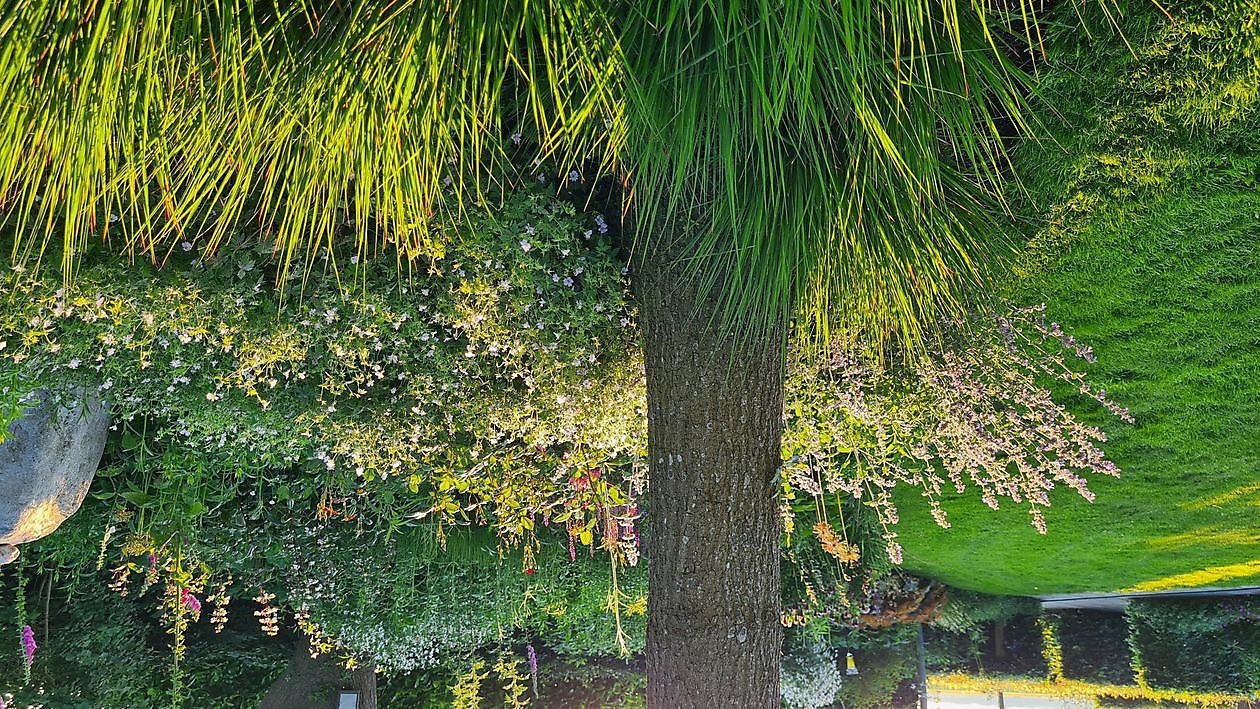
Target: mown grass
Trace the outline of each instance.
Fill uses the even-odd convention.
[[[1055,139],[1025,146],[1018,155],[1030,211],[1042,215],[1008,288],[1018,303],[1047,302],[1049,316],[1097,350],[1091,378],[1135,414],[1137,424],[1126,426],[1077,395],[1064,397],[1072,410],[1104,428],[1112,436],[1105,449],[1123,470],[1122,478],[1090,481],[1099,498],[1091,505],[1068,490],[1054,490],[1047,537],[1038,536],[1021,509],[988,510],[972,492],[945,501],[953,528],[935,528],[922,499],[903,494],[901,532],[907,568],[967,589],[1014,594],[1260,584],[1260,7],[1243,3],[1173,3],[1173,23],[1145,4],[1133,2],[1124,28],[1136,55],[1111,39],[1062,37],[1053,44],[1041,88],[1057,111],[1045,124]]]

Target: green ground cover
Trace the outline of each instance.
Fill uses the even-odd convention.
[[[1027,186],[1030,211],[1042,215],[1010,289],[1018,304],[1048,303],[1048,317],[1094,347],[1098,358],[1090,377],[1135,415],[1136,425],[1124,425],[1079,396],[1069,408],[1110,433],[1105,450],[1122,469],[1121,479],[1092,479],[1098,500],[1091,505],[1068,490],[1054,490],[1047,537],[1038,535],[1017,505],[991,512],[970,494],[944,500],[953,528],[944,531],[933,524],[925,501],[903,492],[901,532],[907,568],[963,588],[1011,594],[1260,584],[1260,191],[1260,6],[1243,3],[1175,3],[1167,7],[1175,22],[1135,1],[1123,26],[1135,53],[1077,36],[1052,37],[1041,88],[1058,114],[1043,127],[1050,139],[1022,147],[1017,163]]]

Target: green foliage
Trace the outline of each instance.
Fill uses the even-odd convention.
[[[1059,619],[1054,613],[1045,613],[1038,617],[1038,622],[1042,635],[1042,652],[1047,668],[1047,677],[1050,682],[1058,683],[1065,679],[1062,645],[1059,638]]]
[[[917,669],[913,647],[905,643],[888,647],[854,651],[855,663],[860,672],[856,675],[846,676],[838,698],[844,706],[856,709],[883,709],[894,706],[893,701],[894,694],[903,680],[913,677]]]
[[[1122,614],[1110,612],[1082,610],[1061,610],[1056,612],[1059,622],[1059,637],[1062,647],[1064,674],[1067,678],[1107,684],[1122,685],[1132,684],[1134,680],[1129,649],[1126,640],[1129,634],[1127,625]]]
[[[42,252],[45,237],[60,236],[67,274],[92,235],[107,229],[135,255],[164,263],[187,239],[209,253],[234,237],[232,230],[255,219],[284,260],[299,269],[316,261],[318,250],[335,241],[352,246],[361,258],[387,246],[404,262],[440,253],[427,229],[452,205],[451,193],[477,198],[516,177],[511,153],[560,154],[564,170],[591,155],[610,162],[620,141],[621,111],[616,95],[620,54],[600,2],[463,2],[440,11],[421,1],[349,8],[302,3],[258,5],[234,0],[189,3],[134,0],[82,7],[42,1],[7,4],[0,12],[0,51],[5,57],[0,94],[8,98],[0,114],[0,181],[6,219],[20,228],[19,253]]]
[[[265,588],[294,610],[307,603],[316,623],[350,650],[394,669],[433,665],[442,649],[486,642],[520,621],[502,610],[520,589],[509,582],[492,599],[463,599],[489,615],[463,614],[470,627],[445,638],[400,601],[429,579],[416,568],[439,561],[414,550],[413,526],[430,547],[456,524],[488,524],[505,548],[520,547],[524,569],[537,550],[538,523],[563,525],[570,541],[614,551],[618,567],[632,566],[637,557],[634,495],[642,489],[643,385],[623,271],[599,225],[538,194],[518,193],[463,238],[451,237],[443,257],[401,285],[379,259],[356,264],[364,290],[328,270],[285,298],[270,287],[283,265],[258,244],[209,256],[188,252],[159,272],[125,267],[106,251],[94,253],[70,287],[46,273],[13,272],[9,279],[22,295],[0,313],[0,359],[29,382],[93,385],[109,400],[120,423],[95,490],[93,529],[117,528],[98,545],[82,525],[73,533],[92,540],[75,548],[48,542],[45,558],[76,569],[89,562],[83,550],[99,548],[121,580],[168,571],[178,592],[207,593],[230,574],[250,596]],[[802,359],[790,387],[788,496],[823,494],[820,482],[800,473],[821,465],[828,495],[869,493],[876,512],[850,504],[855,548],[863,559],[860,600],[897,559],[887,487],[901,483],[940,487],[930,458],[965,446],[938,431],[957,407],[943,398],[948,388],[985,380],[986,399],[964,389],[967,406],[988,405],[1008,418],[979,421],[995,455],[1022,454],[1030,417],[1012,413],[1022,401],[1057,412],[1027,373],[1062,364],[1065,336],[1027,318],[998,321],[987,334],[959,335],[973,364],[920,369],[900,374],[849,357],[819,368]],[[589,586],[577,609],[616,608],[608,639],[590,633],[587,616],[553,611],[554,623],[530,626],[561,652],[632,651],[642,636],[643,579],[629,572],[610,603],[607,583],[573,577],[554,587]],[[1059,423],[1070,445],[1035,452],[1040,465],[1069,459],[1097,469],[1101,459],[1083,442],[1092,435],[1067,420]],[[976,472],[986,492],[996,459],[951,458],[948,476]],[[479,588],[455,572],[428,593],[453,597]],[[1020,346],[1005,340],[1000,325],[1028,326]],[[315,569],[334,586],[298,592]],[[865,378],[856,399],[839,399],[857,371]],[[1045,468],[1070,485],[1084,484],[1078,476]],[[906,457],[917,461],[914,474],[897,474]],[[1007,384],[1026,399],[1003,403]],[[245,560],[236,552],[240,539],[251,539]],[[548,596],[541,602],[560,610],[569,604]]]
[[[74,285],[62,290],[47,273],[12,273],[8,285],[15,293],[0,317],[3,362],[28,382],[78,383],[106,394],[124,431],[113,472],[123,474],[107,495],[163,518],[192,517],[246,494],[294,508],[335,507],[339,514],[398,526],[407,514],[465,521],[467,499],[479,500],[477,518],[492,521],[505,537],[521,537],[532,528],[532,515],[568,494],[617,503],[624,498],[602,480],[579,494],[564,471],[582,472],[639,450],[644,429],[641,375],[626,320],[622,275],[607,241],[560,203],[522,193],[425,272],[399,284],[390,264],[361,262],[355,276],[371,285],[362,289],[339,279],[331,267],[306,283],[302,297],[280,298],[270,285],[281,264],[260,244],[210,257],[191,252],[159,273],[130,270],[107,255],[82,269]],[[579,535],[597,523],[578,509],[567,513]],[[179,510],[158,508],[174,497]]]
[[[947,632],[956,633],[975,633],[981,631],[986,623],[1002,622],[1021,615],[1037,615],[1040,609],[1038,602],[1031,598],[1008,596],[996,596],[958,589],[951,589],[948,593],[947,600],[942,611],[932,624]]]
[[[1032,142],[1020,148],[1016,157],[1031,198],[1046,215],[1046,223],[1038,231],[1022,274],[1030,275],[1084,235],[1107,229],[1115,211],[1132,201],[1172,193],[1203,194],[1258,186],[1260,179],[1253,147],[1260,113],[1260,9],[1245,0],[1217,2],[1178,1],[1164,4],[1172,20],[1142,0],[1125,0],[1123,32],[1132,40],[1129,47],[1085,38],[1068,27],[1059,28],[1049,48],[1050,65],[1037,89],[1049,106],[1045,131],[1055,140]]]
[[[633,176],[644,224],[697,222],[714,226],[687,250],[711,285],[720,271],[733,274],[718,295],[745,325],[781,318],[803,300],[805,330],[823,338],[833,317],[872,341],[915,341],[973,282],[1000,222],[1004,126],[1024,127],[1022,77],[1002,55],[1005,44],[1034,44],[1030,5],[1013,12],[990,0],[961,4],[797,2],[716,3],[485,2],[463,2],[441,11],[419,1],[349,8],[286,4],[263,10],[237,0],[122,2],[75,11],[56,1],[16,3],[0,14],[1,90],[9,99],[0,115],[0,187],[6,220],[17,227],[16,255],[42,255],[48,237],[61,237],[64,275],[71,277],[92,235],[113,232],[130,253],[162,264],[186,241],[209,253],[234,240],[238,226],[254,221],[289,270],[309,269],[325,246],[344,241],[362,258],[388,249],[403,263],[441,255],[428,230],[444,213],[489,200],[521,180],[521,163],[575,181],[617,170]]]
[[[151,618],[147,604],[110,593],[100,581],[82,584],[78,591],[66,593],[56,578],[41,575],[27,588],[32,597],[29,605],[40,646],[33,667],[32,684],[19,688],[21,674],[14,652],[0,654],[0,695],[11,693],[17,706],[34,701],[44,706],[119,709],[165,705],[169,698],[170,661],[158,624]],[[255,704],[281,670],[289,650],[280,643],[263,641],[246,626],[242,629],[230,628],[212,642],[202,637],[192,642],[184,662],[184,692],[190,707],[229,707]],[[9,605],[0,606],[0,621],[7,630],[14,627]],[[5,574],[5,587],[0,590],[7,598],[12,592],[12,574]],[[50,600],[46,610],[43,597],[34,598],[43,590]]]
[[[628,65],[626,145],[638,189],[646,192],[641,217],[651,230],[673,231],[705,224],[683,255],[697,257],[697,270],[739,329],[775,320],[802,304],[804,331],[823,340],[833,320],[870,342],[916,341],[974,280],[997,229],[993,213],[1002,211],[998,178],[1004,166],[1000,121],[1022,127],[1021,77],[1002,57],[996,36],[1025,24],[1027,13],[1008,18],[995,3],[836,3],[823,0],[696,3],[659,0],[638,4],[622,40]]]
[[[641,567],[618,568],[616,595],[620,616],[620,629],[611,618],[613,592],[610,561],[604,555],[596,554],[595,558],[572,563],[557,560],[540,567],[536,575],[546,575],[531,597],[531,605],[536,609],[527,624],[547,648],[566,657],[615,656],[627,651],[632,655],[638,655],[645,647],[647,623],[647,572]]]
[[[1260,605],[1248,600],[1201,599],[1140,599],[1131,602],[1126,611],[1130,629],[1130,642],[1144,681],[1152,687],[1212,692],[1260,692],[1260,627],[1255,623],[1260,614]]]
[[[301,629],[312,635],[325,654],[371,663],[390,674],[449,666],[481,648],[519,637],[537,637],[544,644],[574,656],[611,656],[643,649],[646,630],[646,567],[619,567],[616,584],[620,627],[609,601],[613,585],[609,555],[602,551],[569,560],[565,532],[540,529],[537,549],[505,550],[489,530],[456,528],[446,531],[446,549],[439,548],[432,525],[395,531],[298,518],[291,511],[267,505],[268,512],[253,520],[231,508],[203,516],[197,535],[182,542],[184,559],[196,559],[203,570],[183,581],[206,606],[202,614],[190,622],[185,667],[196,663],[201,644],[221,645],[219,636],[210,636],[207,620],[220,592],[231,598],[227,616],[257,628],[263,607],[253,599],[262,588],[276,597],[270,603],[282,628],[291,627],[289,611],[301,611]],[[113,515],[106,504],[91,500],[57,534],[30,546],[25,556],[31,563],[73,570],[87,592],[97,593],[109,578],[90,573],[99,543],[94,538]],[[123,553],[123,563],[114,569],[112,587],[138,597],[153,615],[162,610],[163,586],[174,573],[163,564],[151,574],[148,560],[127,557],[117,541],[109,543],[109,559]],[[92,540],[78,550],[64,548],[81,538]],[[149,576],[162,577],[156,588]]]
[[[497,642],[529,633],[559,651],[582,656],[619,654],[617,627],[608,599],[612,584],[607,554],[571,561],[556,534],[540,534],[543,544],[526,566],[518,551],[502,556],[489,536],[452,533],[445,553],[423,538],[424,532],[399,533],[390,541],[306,532],[280,545],[289,562],[277,564],[276,576],[282,577],[287,567],[291,581],[282,585],[288,605],[307,608],[312,621],[346,651],[391,673],[436,667]],[[629,652],[637,652],[644,646],[646,575],[643,568],[621,570],[618,588],[641,602],[639,611],[621,607]]]
[[[1234,87],[1257,87],[1254,51],[1255,3],[1171,3],[1172,23],[1145,1],[1127,4],[1126,31],[1137,57],[1111,42],[1086,38],[1066,23],[1050,34],[1039,91],[1055,111],[1046,113],[1048,139],[1023,146],[1014,160],[1033,207],[1046,218],[1031,223],[1036,232],[1021,273],[1007,288],[1016,303],[1047,303],[1047,315],[1092,345],[1099,359],[1090,379],[1133,413],[1137,426],[1114,428],[1070,395],[1062,400],[1071,412],[1108,431],[1107,456],[1125,472],[1118,481],[1094,481],[1095,505],[1080,504],[1064,491],[1053,491],[1052,536],[1042,540],[1022,528],[1023,516],[1004,510],[994,513],[949,494],[943,499],[954,527],[945,535],[924,522],[925,503],[901,494],[907,567],[959,587],[1010,594],[1255,584],[1255,482],[1260,474],[1252,432],[1260,427],[1260,291],[1256,280],[1258,191],[1260,109]],[[1239,110],[1213,110],[1228,103]]]

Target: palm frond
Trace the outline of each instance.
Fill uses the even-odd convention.
[[[850,0],[711,2],[657,0],[637,5],[640,16],[627,24],[629,154],[640,193],[666,197],[647,201],[647,221],[672,220],[666,231],[702,226],[694,250],[697,262],[721,264],[703,270],[727,279],[719,290],[725,319],[747,323],[797,314],[805,332],[824,340],[831,325],[861,330],[870,342],[915,341],[929,324],[959,305],[959,296],[981,276],[984,257],[1003,241],[1006,173],[1003,129],[1028,130],[1028,107],[1022,73],[1002,54],[994,32],[1033,26],[1030,3],[1022,3],[1005,16],[981,0],[969,4]]]
[[[252,0],[15,0],[0,7],[0,224],[12,230],[14,260],[39,259],[52,241],[68,277],[93,238],[159,263],[182,243],[213,251],[251,224],[294,267],[310,268],[338,240],[352,239],[359,254],[395,253],[402,267],[442,252],[428,228],[435,213],[486,200],[516,184],[520,140],[561,173],[580,163],[631,174],[641,223],[698,232],[689,254],[710,287],[720,287],[723,317],[744,327],[797,314],[805,332],[823,340],[833,325],[863,331],[874,342],[914,341],[974,283],[1003,229],[1004,128],[1027,129],[1028,104],[1020,72],[1002,56],[999,35],[1036,43],[1031,0],[969,0],[647,0],[631,3],[584,0],[399,0],[375,2]]]
[[[616,97],[621,62],[616,38],[602,25],[605,14],[588,0],[469,2],[426,0],[350,4],[268,3],[245,0],[119,0],[87,4],[56,0],[19,0],[0,9],[0,187],[0,204],[9,227],[15,228],[14,257],[36,257],[58,236],[67,277],[91,238],[105,238],[158,263],[182,241],[213,251],[251,221],[271,239],[288,263],[308,263],[336,239],[353,238],[360,253],[392,247],[403,262],[435,252],[427,227],[435,212],[490,197],[513,176],[507,151],[522,133],[542,156],[610,164],[617,152],[622,103]]]

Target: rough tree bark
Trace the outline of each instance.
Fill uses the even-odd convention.
[[[377,678],[374,667],[367,665],[362,665],[354,671],[352,678],[352,687],[359,691],[358,709],[377,709]]]
[[[779,707],[779,669],[781,648],[779,547],[781,538],[775,493],[781,454],[784,346],[780,332],[768,332],[761,338],[732,339],[711,323],[714,304],[699,297],[676,247],[658,246],[637,264],[635,279],[644,334],[648,400],[649,502],[645,549],[649,564],[649,615],[647,645],[648,706],[659,709],[693,707]]]

